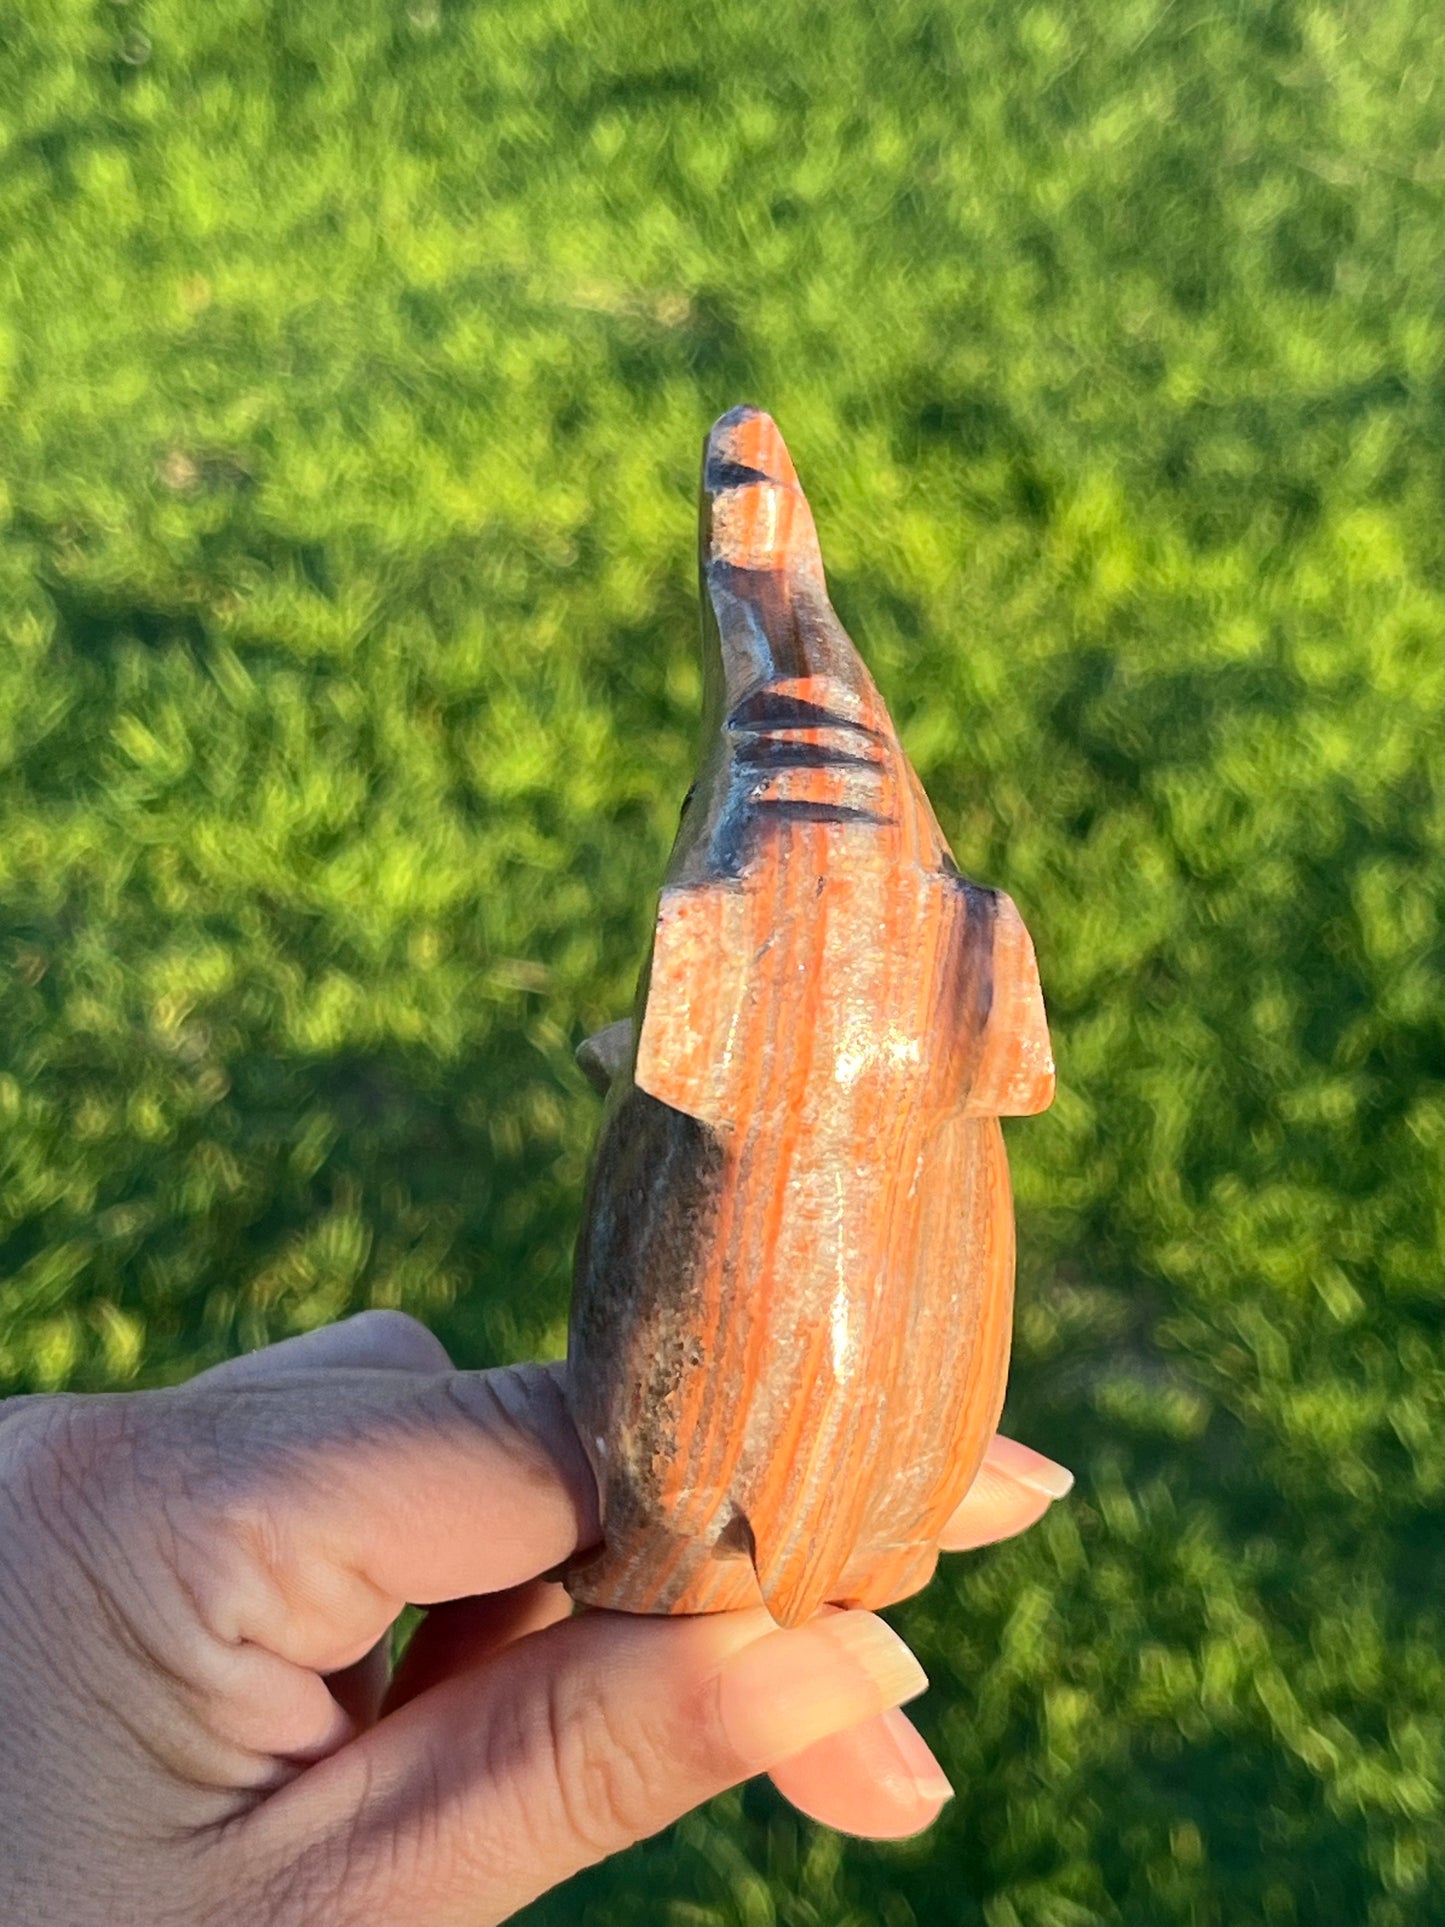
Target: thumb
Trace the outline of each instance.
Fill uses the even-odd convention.
[[[764,1612],[666,1619],[589,1612],[534,1634],[420,1696],[273,1797],[248,1818],[238,1843],[243,1853],[261,1852],[287,1886],[326,1899],[316,1918],[364,1919],[381,1927],[477,1927],[501,1920],[568,1875],[659,1830],[710,1797],[820,1741],[915,1696],[927,1683],[916,1659],[883,1621],[865,1612],[831,1612],[796,1630],[777,1632]]]

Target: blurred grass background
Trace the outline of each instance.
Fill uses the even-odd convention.
[[[1021,1542],[960,1560],[900,1618],[935,1680],[920,1717],[961,1792],[931,1837],[890,1849],[840,1842],[754,1786],[537,1907],[538,1927],[1087,1927],[1097,1922],[1405,1927],[1445,1919],[1445,1732],[1442,1277],[1445,498],[1445,19],[1406,0],[830,0],[618,0],[19,0],[0,46],[0,1159],[0,1391],[149,1384],[373,1303],[414,1310],[469,1364],[560,1350],[581,1175],[597,1112],[570,1060],[577,1039],[625,1009],[691,758],[695,713],[694,463],[708,421],[743,398],[777,413],[814,501],[838,606],[874,668],[966,872],[1014,892],[1038,941],[1062,1081],[1050,1115],[1011,1128],[1022,1254],[1011,1430],[1078,1468],[1076,1496]]]

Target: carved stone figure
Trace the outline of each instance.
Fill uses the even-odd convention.
[[[779,431],[766,413],[741,406],[719,419],[705,442],[699,522],[706,693],[701,769],[685,803],[632,1020],[602,1031],[579,1055],[608,1095],[577,1253],[569,1351],[569,1399],[602,1493],[605,1542],[568,1574],[575,1599],[634,1612],[701,1612],[765,1603],[779,1625],[799,1624],[825,1603],[876,1607],[915,1592],[932,1575],[938,1532],[973,1480],[1003,1405],[1015,1264],[1011,1197],[999,1116],[1038,1112],[1052,1100],[1054,1070],[1032,943],[1011,899],[962,878],[878,692],[829,603],[812,515]]]

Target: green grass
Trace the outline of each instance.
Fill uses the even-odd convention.
[[[965,870],[1015,894],[1037,939],[1062,1080],[1052,1113],[1009,1129],[1020,1206],[1021,1286],[1009,1425],[1080,1472],[1075,1498],[1019,1543],[961,1560],[900,1618],[936,1682],[919,1716],[961,1791],[933,1836],[890,1850],[839,1842],[754,1787],[539,1906],[533,1922],[601,1927],[1414,1927],[1445,1918],[1445,1533],[1443,896],[1445,892],[1445,160],[1438,85],[1445,21],[1410,1],[1019,0],[737,0],[719,9],[666,0],[21,0],[0,46],[0,1391],[147,1384],[372,1303],[417,1311],[470,1363],[560,1349],[579,1187],[596,1114],[570,1049],[626,1005],[690,759],[698,694],[692,552],[696,451],[712,416],[745,398],[777,414],[814,501],[838,606],[877,674]]]

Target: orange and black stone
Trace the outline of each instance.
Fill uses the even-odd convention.
[[[705,442],[699,527],[706,703],[700,770],[683,811],[631,1023],[610,1027],[582,1055],[609,1090],[576,1257],[568,1372],[570,1405],[602,1493],[604,1544],[575,1563],[567,1582],[578,1601],[635,1612],[692,1613],[764,1603],[780,1625],[800,1624],[825,1603],[879,1607],[919,1589],[934,1571],[937,1534],[973,1480],[1002,1408],[1010,1340],[1014,1258],[1012,1205],[999,1117],[1037,1112],[1051,1101],[1054,1071],[1032,944],[1010,898],[962,879],[878,692],[829,603],[811,510],[772,418],[746,406],[720,418]]]

